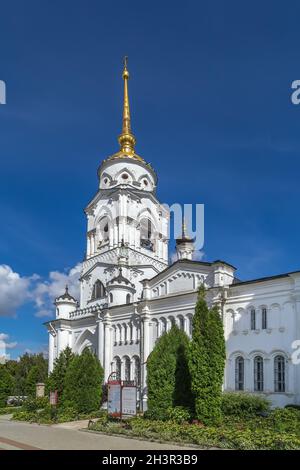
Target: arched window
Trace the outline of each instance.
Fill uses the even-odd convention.
[[[251,330],[255,330],[256,328],[256,314],[255,309],[251,309],[250,316],[251,314]]]
[[[175,318],[173,317],[169,317],[169,321],[170,329],[175,325]]]
[[[100,240],[100,243],[105,242],[109,240],[109,222],[107,217],[103,217],[100,222],[99,227],[100,232],[99,236]]]
[[[285,358],[281,355],[277,355],[274,359],[274,388],[275,392],[285,392]]]
[[[235,364],[235,389],[238,391],[243,391],[244,389],[244,360],[242,356],[238,356],[236,359]]]
[[[264,306],[262,309],[262,329],[267,329],[267,310]]]
[[[126,297],[126,304],[130,304],[131,300],[131,298],[130,294],[127,294]]]
[[[183,317],[179,317],[179,327],[183,332],[184,330],[184,319]]]
[[[264,366],[263,362],[263,358],[260,356],[256,356],[254,359],[254,391],[256,391],[260,392],[264,390],[264,373],[263,366]]]
[[[138,387],[140,384],[140,360],[138,356],[135,356],[134,359],[134,377],[135,385]]]
[[[105,288],[103,284],[100,280],[97,280],[94,285],[93,287],[91,300],[96,300],[102,298],[106,296],[106,292]]]
[[[114,358],[115,364],[115,370],[116,374],[119,379],[121,378],[121,361],[119,357],[118,356]]]
[[[130,381],[130,361],[129,357],[125,357],[124,362],[124,380],[126,381]]]
[[[160,320],[161,326],[161,334],[165,333],[167,330],[167,323],[165,318],[161,318]]]
[[[140,243],[142,247],[152,251],[154,250],[152,239],[153,231],[152,224],[150,220],[145,218],[140,221]]]
[[[110,293],[110,297],[109,297],[110,299],[110,303],[113,303],[113,295],[114,294]]]

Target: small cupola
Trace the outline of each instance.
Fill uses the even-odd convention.
[[[69,313],[74,310],[78,307],[78,303],[76,299],[70,295],[69,290],[67,285],[66,285],[64,294],[63,294],[55,299],[54,305],[56,306],[56,318],[59,319],[68,319],[69,317]]]
[[[136,291],[134,284],[129,281],[123,274],[123,270],[122,267],[119,267],[119,274],[111,279],[107,284],[106,288],[108,293],[109,303],[111,305],[117,305],[128,304],[133,302],[133,297]]]
[[[190,237],[187,233],[187,230],[186,225],[184,220],[183,219],[182,226],[182,233],[181,237],[176,239],[176,248],[178,260],[185,259],[192,260],[194,251],[195,250],[194,243],[195,239]]]

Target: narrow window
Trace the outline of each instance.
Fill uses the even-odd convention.
[[[267,310],[264,306],[262,309],[262,329],[267,329]]]
[[[255,309],[251,309],[251,330],[255,330],[256,328],[256,314]]]
[[[126,304],[130,304],[131,298],[130,294],[127,294],[126,297]]]
[[[260,356],[256,356],[254,359],[254,391],[258,391],[259,392],[263,391],[264,387],[263,364],[263,358]]]
[[[110,303],[113,303],[113,295],[114,294],[110,293]]]
[[[279,355],[274,358],[274,388],[275,392],[285,392],[285,360],[283,356]]]
[[[235,389],[238,391],[243,391],[244,389],[244,361],[243,357],[240,356],[236,358],[235,365]]]

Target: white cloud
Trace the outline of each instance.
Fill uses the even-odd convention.
[[[9,349],[13,349],[17,346],[17,342],[8,342],[9,338],[9,335],[5,333],[0,333],[0,364],[2,364],[6,362],[6,361],[10,359],[10,354],[7,354],[7,350]]]
[[[23,277],[19,274],[13,271],[11,267],[7,265],[0,265],[0,316],[15,316],[18,308],[31,301],[36,307],[35,317],[50,317],[54,315],[54,310],[53,303],[56,297],[63,293],[66,285],[68,285],[70,294],[79,300],[79,280],[81,269],[81,264],[79,263],[74,267],[63,272],[55,271],[51,271],[46,279],[36,274],[29,277]],[[2,332],[0,335],[5,335]]]
[[[79,299],[79,279],[81,271],[81,265],[79,262],[75,267],[65,272],[53,271],[49,273],[49,278],[45,280],[39,280],[36,285],[32,293],[32,296],[37,308],[36,317],[42,317],[53,316],[54,309],[53,308],[53,302],[55,298],[64,292],[66,284],[68,285],[70,294],[77,299]]]
[[[0,316],[15,316],[17,308],[24,304],[29,298],[30,294],[30,289],[31,279],[26,277],[22,277],[17,273],[12,270],[10,266],[2,264],[4,265],[0,265]]]

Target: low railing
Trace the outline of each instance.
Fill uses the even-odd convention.
[[[104,304],[95,304],[97,305],[87,307],[80,309],[76,309],[76,310],[69,313],[69,317],[70,319],[74,319],[80,317],[91,316],[103,310]]]

